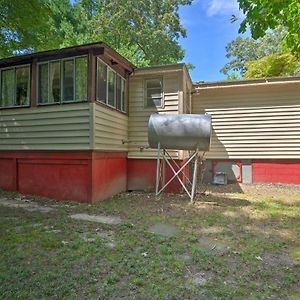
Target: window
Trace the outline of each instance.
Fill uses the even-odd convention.
[[[0,105],[2,107],[27,106],[29,105],[30,83],[30,66],[19,66],[14,68],[4,69],[0,70],[1,76],[0,74],[1,79],[0,90],[1,90]]]
[[[108,71],[108,91],[107,104],[112,106],[114,107],[116,106],[115,99],[116,93],[115,89],[116,83],[116,75],[110,68]]]
[[[106,103],[107,95],[107,66],[98,59],[97,64],[97,100]]]
[[[61,98],[61,86],[60,81],[61,83],[60,68],[60,63],[59,61],[57,62],[51,62],[49,65],[49,77],[50,75],[49,82],[49,102],[52,103],[56,103],[60,102]]]
[[[38,104],[48,104],[64,102],[85,101],[87,100],[87,56],[83,56],[42,63],[38,64]]]
[[[66,101],[73,101],[74,99],[74,61],[72,60],[67,60],[63,62],[63,100]]]
[[[116,108],[120,110],[124,111],[126,110],[125,105],[125,80],[119,76],[118,75],[116,82]]]
[[[162,107],[163,105],[163,85],[162,78],[155,78],[151,79],[146,79],[145,82],[145,107],[149,108],[156,107]]]
[[[85,57],[79,57],[75,59],[75,77],[76,81],[75,88],[75,100],[78,101],[82,101],[87,99],[87,58]]]
[[[125,92],[125,79],[123,78],[112,69],[99,59],[97,59],[97,100],[124,112],[126,111]]]

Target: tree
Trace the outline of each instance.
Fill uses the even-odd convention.
[[[16,54],[33,51],[42,44],[50,48],[56,44],[56,39],[54,35],[51,35],[51,30],[50,33],[48,23],[51,16],[51,10],[45,1],[41,0],[33,0],[29,1],[23,0],[0,0],[0,56],[4,57]]]
[[[267,77],[288,76],[300,75],[300,63],[294,55],[290,53],[286,53],[282,54],[275,54],[269,55],[257,60],[253,61],[246,62],[246,67],[247,69],[244,75],[246,79],[247,78],[263,78]]]
[[[279,26],[284,26],[286,33],[284,40],[285,45],[293,51],[296,55],[300,55],[300,32],[299,28],[300,20],[300,4],[299,0],[252,0],[237,0],[240,8],[244,12],[245,17],[240,26],[239,32],[244,33],[249,25],[253,39],[263,37],[268,29],[274,29]],[[237,18],[233,16],[233,21]]]
[[[178,42],[179,37],[186,37],[186,31],[180,23],[178,11],[180,5],[190,5],[192,0],[109,0],[78,0],[71,4],[69,0],[35,0],[31,1],[19,0],[10,0],[15,3],[37,2],[33,17],[41,15],[40,22],[33,34],[30,34],[31,13],[24,14],[20,5],[19,9],[23,13],[11,18],[11,23],[1,25],[4,31],[14,33],[11,39],[11,43],[3,51],[3,45],[0,45],[0,55],[17,54],[16,50],[20,50],[28,52],[62,47],[97,41],[104,41],[138,66],[142,66],[178,62],[184,57],[184,51]],[[13,26],[15,18],[23,19],[19,27]],[[11,7],[2,12],[5,17],[11,14]],[[7,38],[7,34],[3,38],[4,42]],[[17,48],[15,44],[21,42]],[[9,0],[0,0],[5,2],[9,2]]]
[[[285,33],[283,29],[279,28],[271,32],[266,33],[266,35],[256,41],[252,38],[243,38],[239,36],[234,40],[230,42],[226,45],[226,58],[232,58],[220,71],[226,75],[229,75],[233,73],[238,73],[242,76],[247,71],[246,64],[247,62],[257,60],[269,55],[283,52],[282,51],[282,41],[284,37]]]

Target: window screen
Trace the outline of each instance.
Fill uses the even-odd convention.
[[[38,102],[42,104],[47,103],[48,103],[48,88],[49,80],[48,63],[44,64],[42,64],[38,65]]]
[[[110,68],[108,71],[108,93],[107,104],[112,105],[110,106],[115,106],[115,95],[116,79],[116,75]]]
[[[15,73],[14,69],[6,69],[8,70],[3,70],[1,73],[1,106],[3,107],[7,107],[14,106],[14,71]]]
[[[29,104],[30,76],[29,71],[29,67],[19,67],[21,68],[16,68],[16,90],[15,105],[18,106],[22,106],[27,105]]]
[[[74,99],[74,59],[70,60],[63,61],[63,101],[73,101]]]
[[[162,107],[162,94],[163,90],[162,79],[160,78],[157,78],[153,79],[146,79],[145,82],[145,106],[148,107]]]
[[[54,62],[50,62],[49,66],[50,70],[49,75],[50,76],[49,81],[50,86],[49,89],[49,103],[55,103],[60,102],[61,98],[61,87],[60,80],[61,82],[60,69],[60,62],[58,61]]]
[[[75,86],[75,100],[78,101],[83,101],[87,100],[87,57],[77,57],[75,60],[75,79],[76,77]]]
[[[107,95],[107,66],[104,64],[99,60],[97,62],[97,100],[106,103]]]

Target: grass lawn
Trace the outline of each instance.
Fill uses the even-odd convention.
[[[0,199],[18,199],[26,203],[33,202],[56,209],[49,212],[44,212],[0,205],[0,299],[7,299],[165,299],[300,299],[300,187],[263,185],[241,186],[229,185],[225,187],[209,187],[208,191],[194,205],[190,205],[187,197],[180,195],[168,195],[156,200],[153,194],[139,193],[125,193],[101,203],[92,205],[62,202],[4,192],[0,192]],[[80,213],[113,215],[121,217],[124,223],[112,225],[72,219],[70,215]],[[173,236],[163,236],[149,232],[149,228],[156,224],[166,224],[177,228],[177,233]]]

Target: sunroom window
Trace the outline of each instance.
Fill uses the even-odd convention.
[[[42,63],[38,64],[38,104],[47,104],[64,102],[87,101],[87,59],[86,55],[81,57],[76,57]]]
[[[0,70],[0,74],[1,80],[0,89],[1,93],[0,100],[0,107],[10,107],[27,106],[29,105],[30,83],[30,66],[18,66],[12,68],[4,69]]]
[[[115,92],[116,84],[116,75],[110,68],[108,71],[108,91],[107,104],[114,107],[116,106],[115,95],[116,97],[116,90]]]
[[[126,111],[125,90],[125,79],[118,74],[111,68],[98,58],[97,63],[97,100],[117,109],[124,112]]]

